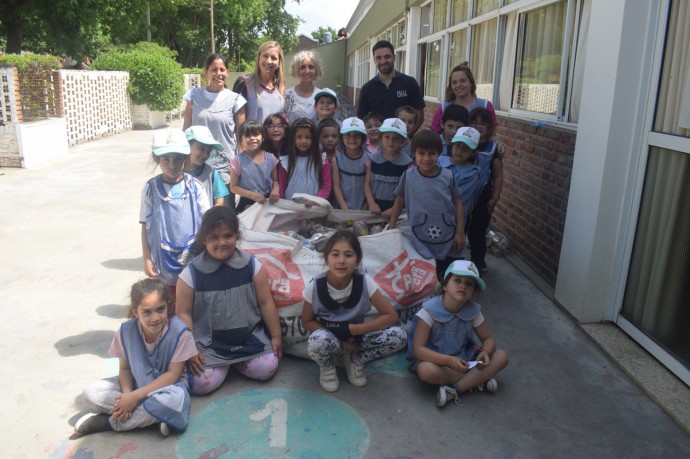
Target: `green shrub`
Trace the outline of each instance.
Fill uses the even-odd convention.
[[[168,55],[153,47],[142,47],[142,48],[125,51],[117,51],[101,54],[91,65],[91,69],[128,71],[130,75],[127,89],[134,103],[146,105],[153,111],[168,111],[178,107],[182,100],[185,91],[183,74],[181,66]],[[159,46],[157,48],[166,49]]]
[[[61,68],[61,62],[59,57],[50,55],[41,55],[30,53],[26,53],[22,54],[14,54],[0,55],[0,67],[17,67],[18,71],[40,71],[47,72]]]

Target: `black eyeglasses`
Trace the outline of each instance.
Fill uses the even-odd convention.
[[[287,127],[287,125],[283,124],[269,124],[264,127],[268,130],[274,129],[272,130],[279,129],[286,129]]]

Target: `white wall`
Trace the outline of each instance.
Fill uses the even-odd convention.
[[[613,282],[623,268],[618,260],[622,249],[619,239],[623,225],[636,224],[628,222],[630,198],[626,193],[635,174],[645,130],[645,111],[649,89],[650,65],[656,32],[656,3],[643,0],[607,0],[593,2],[586,57],[581,108],[565,228],[555,294],[556,299],[581,322],[594,322],[613,319],[615,295],[618,285]]]

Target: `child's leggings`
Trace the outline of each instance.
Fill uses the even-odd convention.
[[[231,365],[225,365],[212,368],[206,368],[203,374],[199,376],[194,375],[192,387],[194,395],[202,395],[207,394],[219,388],[225,379],[231,366],[235,368],[240,373],[246,377],[257,380],[266,380],[271,378],[277,370],[279,361],[276,355],[271,352],[258,357]]]
[[[359,349],[353,353],[353,363],[357,360],[362,364],[394,353],[406,346],[407,334],[401,326],[393,326],[382,330],[371,332],[361,336],[359,343]],[[343,343],[328,330],[321,328],[311,333],[307,343],[307,349],[310,356],[320,367],[332,368],[336,362],[336,358],[345,351]]]
[[[122,394],[118,376],[114,376],[101,380],[97,381],[87,386],[82,395],[86,404],[96,412],[108,414],[114,407],[116,398]],[[115,419],[111,416],[109,421],[112,427],[115,431],[125,431],[148,426],[159,421],[148,413],[143,406],[143,404],[139,404],[132,412],[132,417],[125,421],[120,421]]]

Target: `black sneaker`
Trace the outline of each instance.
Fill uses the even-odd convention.
[[[74,429],[76,434],[85,435],[106,431],[112,431],[113,429],[109,421],[110,415],[105,413],[88,413],[80,418],[76,423]]]

